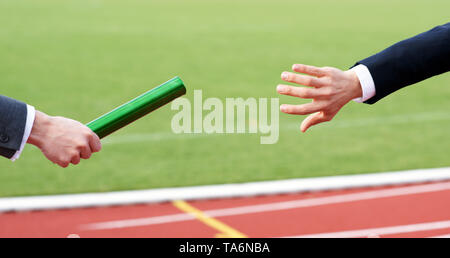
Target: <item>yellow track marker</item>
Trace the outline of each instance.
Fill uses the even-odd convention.
[[[205,224],[219,231],[221,233],[216,234],[216,237],[221,238],[247,238],[246,235],[234,229],[220,221],[207,215],[203,212],[184,201],[178,200],[171,203],[179,209],[194,216],[199,220]]]

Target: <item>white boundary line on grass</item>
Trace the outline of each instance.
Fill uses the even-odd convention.
[[[190,200],[224,198],[291,193],[356,188],[381,186],[438,181],[446,180],[450,180],[450,167],[443,167],[445,168],[422,169],[394,172],[389,172],[370,174],[338,176],[270,181],[230,184],[156,189],[97,193],[70,194],[64,195],[20,197],[0,198],[0,212],[34,210],[72,208],[100,206],[121,205],[162,202],[177,200]]]

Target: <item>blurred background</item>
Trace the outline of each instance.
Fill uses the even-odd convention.
[[[398,41],[450,21],[450,2],[446,0],[325,0],[321,1],[211,0],[125,0],[0,0],[0,94],[21,100],[48,114],[69,117],[85,123],[178,74],[185,82],[188,90],[187,97],[192,98],[193,89],[203,89],[203,97],[256,97],[279,97],[275,90],[282,71],[289,70],[293,62],[347,69],[357,61],[375,53]],[[303,117],[280,114],[280,141],[273,145],[261,145],[257,134],[173,135],[170,126],[171,118],[176,112],[166,106],[105,139],[102,151],[80,165],[62,169],[52,164],[32,145],[27,146],[20,159],[14,163],[0,158],[0,196],[15,196],[108,191],[213,184],[376,172],[449,166],[450,118],[450,75],[444,74],[398,92],[373,105],[349,103],[331,123],[313,128],[305,134],[300,133],[299,127]],[[299,99],[280,96],[280,103],[302,103]]]

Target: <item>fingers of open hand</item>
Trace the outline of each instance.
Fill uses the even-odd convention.
[[[283,72],[281,75],[282,80],[289,82],[307,86],[314,87],[322,87],[326,85],[325,80],[315,77],[303,75],[298,74],[289,72]]]
[[[280,106],[280,109],[283,113],[301,115],[305,115],[317,112],[322,110],[326,107],[326,103],[324,102],[313,102],[309,103],[300,105],[296,105],[284,104]]]
[[[303,98],[306,99],[312,99],[325,97],[329,96],[331,92],[325,88],[314,88],[298,87],[281,84],[277,86],[277,92],[281,94],[290,96]]]
[[[301,64],[295,64],[291,67],[294,72],[283,72],[281,76],[284,81],[312,87],[312,88],[291,86],[287,85],[277,85],[277,92],[281,94],[296,97],[314,100],[310,103],[299,105],[292,105],[284,104],[279,107],[281,111],[288,114],[303,115],[311,114],[302,122],[301,129],[304,132],[314,125],[325,122],[330,121],[344,104],[350,99],[342,94],[342,72],[338,69],[330,67],[322,67],[324,68]]]
[[[292,70],[296,72],[301,73],[308,74],[313,76],[320,77],[324,76],[328,73],[327,72],[325,68],[321,68],[309,65],[301,64],[295,64],[292,66]]]
[[[318,112],[308,116],[302,123],[300,128],[302,132],[306,132],[311,126],[321,123],[329,121],[333,118],[334,115],[323,113],[325,112]]]

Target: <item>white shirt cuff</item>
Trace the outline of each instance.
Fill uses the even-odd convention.
[[[376,93],[375,85],[373,79],[369,70],[365,65],[361,64],[358,65],[350,69],[351,70],[355,72],[360,82],[362,90],[362,97],[353,99],[356,102],[361,103],[369,99],[375,95]]]
[[[13,161],[17,160],[20,156],[30,135],[32,129],[34,124],[35,116],[35,109],[33,106],[27,105],[27,115],[25,128],[23,137],[20,148],[14,155],[11,159],[11,161]]]

